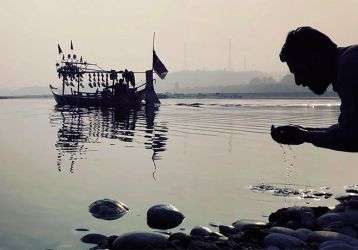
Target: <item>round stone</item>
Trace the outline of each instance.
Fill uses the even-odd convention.
[[[252,229],[261,229],[266,228],[267,224],[267,223],[262,221],[256,220],[238,220],[232,224],[234,228],[239,229],[237,230],[242,231]]]
[[[107,244],[107,237],[103,235],[99,234],[87,234],[81,238],[81,241],[84,243],[91,244],[95,244],[101,246],[106,246]]]
[[[112,250],[137,250],[160,249],[164,249],[167,247],[168,237],[164,235],[156,233],[144,232],[133,232],[125,234],[124,234],[117,237],[112,244],[111,249]]]
[[[89,207],[89,212],[95,217],[100,219],[109,220],[113,220],[117,219],[121,217],[129,211],[129,208],[124,204],[120,202],[114,200],[108,199],[103,199],[93,202]]]
[[[212,232],[210,228],[202,226],[198,226],[196,227],[195,227],[191,230],[190,235],[194,237],[206,237],[210,236],[210,235]]]
[[[358,194],[356,193],[346,193],[344,194],[338,195],[334,198],[337,200],[341,203],[346,203],[347,201],[354,200],[358,200]]]
[[[288,235],[277,233],[271,233],[264,238],[264,243],[266,247],[273,246],[277,247],[280,249],[301,249],[305,247],[305,243],[301,240],[295,237]]]
[[[179,226],[185,218],[183,214],[174,206],[169,204],[161,204],[153,206],[147,211],[147,223],[149,227],[157,229],[160,229],[164,230],[173,228]]]

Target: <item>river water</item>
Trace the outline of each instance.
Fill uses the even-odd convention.
[[[251,190],[253,186],[263,184],[270,187],[303,190],[327,191],[334,194],[343,192],[344,186],[356,184],[358,155],[317,148],[309,144],[290,147],[280,145],[271,140],[269,133],[271,124],[281,125],[289,123],[315,127],[324,127],[335,123],[339,114],[339,102],[335,99],[290,100],[286,99],[189,100],[165,99],[158,110],[141,110],[124,114],[113,110],[56,108],[52,99],[14,99],[1,101],[0,152],[1,159],[0,192],[0,249],[86,249],[90,247],[79,240],[87,233],[100,233],[108,236],[135,230],[150,230],[146,224],[146,211],[152,205],[165,202],[173,203],[187,216],[181,226],[187,230],[196,225],[206,225],[211,222],[229,224],[237,219],[255,219],[266,220],[271,211],[285,206],[298,205],[332,205],[336,203],[333,197],[316,199],[299,195],[278,195],[260,190]],[[111,198],[125,203],[131,209],[128,214],[115,221],[104,221],[93,217],[88,211],[88,207],[92,202],[105,198]],[[88,228],[90,232],[77,232],[76,228]]]

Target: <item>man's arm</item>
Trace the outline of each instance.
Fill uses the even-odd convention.
[[[358,152],[358,142],[356,134],[352,129],[343,129],[337,124],[327,128],[306,128],[303,133],[304,141],[312,144],[316,146],[335,150],[353,152]]]

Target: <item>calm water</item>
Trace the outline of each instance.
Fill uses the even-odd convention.
[[[26,100],[1,100],[0,120],[1,155],[0,196],[0,249],[89,249],[89,245],[81,244],[80,239],[87,232],[76,232],[75,228],[88,228],[90,232],[110,235],[135,230],[150,230],[145,223],[146,210],[152,205],[161,202],[171,202],[187,215],[182,227],[189,229],[194,225],[204,225],[210,222],[221,223],[230,223],[239,218],[265,219],[270,212],[283,206],[309,203],[313,205],[335,205],[334,198],[318,200],[276,196],[269,193],[253,192],[249,186],[262,183],[279,186],[299,188],[315,188],[328,187],[332,193],[342,192],[345,185],[356,184],[358,155],[316,148],[308,144],[291,147],[281,147],[270,139],[269,132],[271,124],[296,123],[309,126],[327,126],[335,122],[339,113],[339,103],[334,100],[164,100],[159,110],[142,110],[121,115],[111,110],[55,108],[53,99],[30,99]],[[126,203],[131,209],[130,213],[115,221],[102,221],[91,216],[88,212],[89,203],[102,198],[112,198]]]

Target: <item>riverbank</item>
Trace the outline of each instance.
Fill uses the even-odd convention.
[[[338,203],[335,207],[315,206],[316,207],[300,206],[282,208],[270,214],[268,222],[253,220],[238,220],[229,225],[221,225],[209,224],[209,226],[199,226],[192,228],[189,234],[179,231],[174,233],[170,233],[165,231],[143,232],[132,232],[117,236],[113,235],[108,237],[96,234],[88,234],[82,238],[83,242],[88,243],[97,244],[97,249],[102,249],[107,248],[112,250],[137,249],[156,249],[195,250],[199,249],[208,250],[217,250],[222,249],[226,250],[243,249],[319,249],[323,250],[344,249],[358,249],[358,193],[356,189],[349,189],[346,193],[335,197]],[[166,216],[169,216],[168,211],[166,211]],[[160,218],[165,221],[165,216]]]

